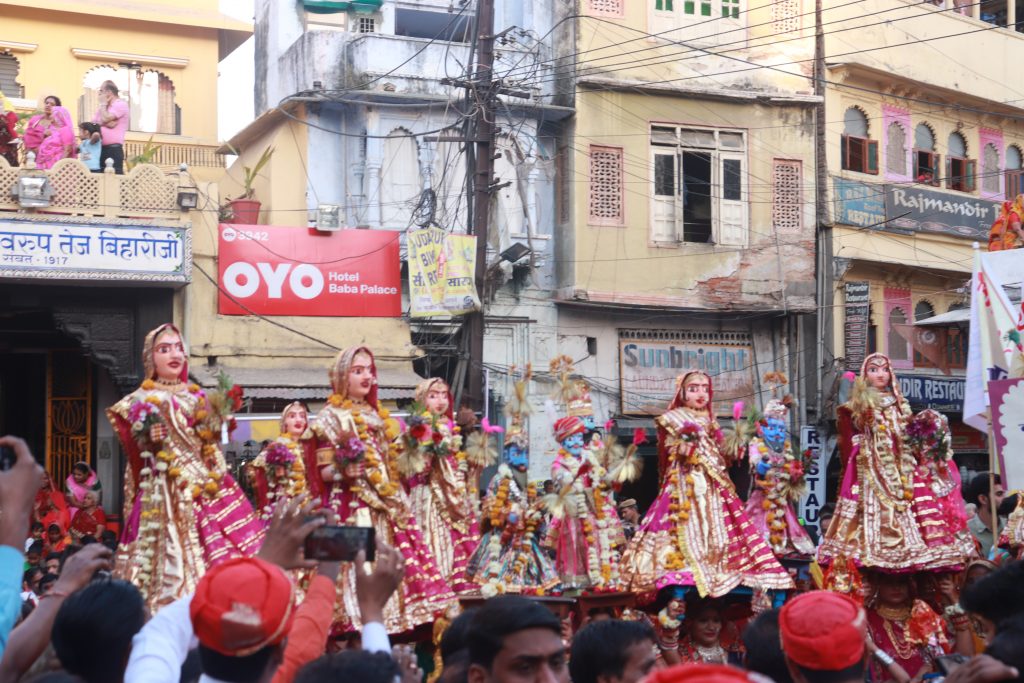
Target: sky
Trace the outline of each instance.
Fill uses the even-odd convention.
[[[220,63],[218,82],[218,137],[220,141],[226,141],[253,120],[254,80],[254,38],[250,37],[246,42]],[[252,21],[254,15],[253,0],[220,0],[220,11],[228,16],[245,21]]]

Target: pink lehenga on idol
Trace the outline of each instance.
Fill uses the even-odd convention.
[[[655,591],[668,586],[695,586],[701,596],[720,597],[740,585],[757,591],[793,588],[793,582],[749,520],[727,472],[731,457],[723,451],[724,438],[712,411],[711,377],[700,371],[691,371],[677,379],[677,390],[667,412],[655,419],[658,428],[661,490],[623,556],[621,569],[626,589],[640,593]]]
[[[280,435],[265,447],[249,466],[257,501],[257,508],[263,520],[269,520],[274,508],[279,502],[306,492],[305,462],[315,450],[314,438],[308,424],[308,410],[302,402],[296,401],[286,406],[282,412],[280,422]]]
[[[399,425],[377,401],[377,372],[372,353],[366,347],[353,347],[340,352],[329,373],[333,392],[318,415],[314,428],[317,439],[316,458],[307,465],[309,488],[337,514],[342,524],[375,528],[377,539],[400,550],[406,559],[406,572],[401,587],[386,605],[384,617],[386,630],[393,634],[410,631],[420,624],[429,623],[453,601],[453,593],[441,574],[423,538],[406,494],[401,486],[397,468]],[[337,604],[332,629],[335,633],[357,630],[361,627],[355,584],[355,569],[353,565],[339,575],[340,599]]]
[[[478,501],[478,481],[483,468],[480,462],[468,456],[463,449],[460,429],[454,422],[451,393],[447,384],[441,378],[431,378],[419,383],[416,392],[416,404],[421,413],[410,416],[403,455],[399,456],[400,471],[409,491],[411,505],[424,539],[442,575],[457,593],[474,591],[479,587],[466,576],[467,565],[480,540]]]
[[[207,569],[227,560],[254,554],[262,544],[263,526],[228,469],[218,443],[223,423],[231,418],[215,406],[197,385],[188,383],[187,355],[179,330],[171,324],[164,324],[147,334],[142,355],[147,376],[140,387],[107,410],[108,417],[127,454],[124,491],[124,527],[116,560],[116,572],[139,587],[152,611],[192,592]]]
[[[843,458],[844,470],[835,514],[818,553],[818,562],[823,565],[850,560],[857,566],[897,572],[936,570],[955,571],[965,563],[966,555],[958,543],[930,544],[922,530],[915,507],[915,474],[918,464],[908,442],[907,427],[912,415],[908,403],[903,399],[888,357],[876,353],[868,356],[863,363],[860,377],[855,382],[850,400],[838,408],[839,447]]]
[[[754,488],[746,504],[746,513],[757,530],[767,542],[777,557],[792,555],[812,556],[815,547],[808,534],[799,523],[793,506],[807,491],[804,479],[804,466],[802,460],[794,455],[788,435],[789,395],[768,400],[756,428],[757,434],[751,441],[748,449],[749,461],[754,483]],[[768,373],[765,378],[765,384],[774,384],[773,391],[787,381],[782,373]]]

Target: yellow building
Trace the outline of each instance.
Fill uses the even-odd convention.
[[[141,153],[149,139],[161,147],[152,161],[175,169],[184,162],[200,180],[216,180],[224,160],[214,153],[217,147],[217,64],[253,33],[251,25],[220,14],[216,0],[153,0],[128,4],[107,0],[85,3],[72,0],[42,0],[30,3],[14,1],[0,2],[0,89],[23,111],[39,110],[45,96],[56,95],[77,121],[91,120],[97,106],[96,90],[104,80],[114,80],[130,107],[130,122],[125,151],[127,159]]]
[[[876,351],[889,355],[914,410],[930,407],[949,414],[959,461],[973,468],[984,468],[985,439],[961,422],[967,349],[967,319],[974,241],[986,249],[988,232],[1003,200],[1021,192],[1024,116],[1015,84],[1020,81],[1012,64],[993,57],[1024,50],[1024,35],[958,12],[948,3],[913,5],[895,0],[873,0],[856,6],[827,8],[825,40],[827,90],[826,145],[833,227],[823,232],[822,248],[834,258],[825,261],[834,286],[824,292],[823,310],[834,312],[823,317],[822,338],[835,360],[833,371],[859,371],[864,355]],[[983,3],[982,16],[991,23],[1014,15],[1014,2]],[[869,31],[860,29],[876,14],[887,18]]]

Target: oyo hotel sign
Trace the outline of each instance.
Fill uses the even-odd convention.
[[[401,315],[400,232],[384,230],[343,230],[315,236],[305,228],[277,226],[221,224],[219,228],[218,263],[219,313],[229,315],[249,315],[363,317],[397,317]]]
[[[73,222],[55,221],[0,220],[0,278],[33,278],[57,280],[87,280],[189,283],[192,263],[190,230],[186,227],[171,227],[144,225],[116,225],[79,219]]]

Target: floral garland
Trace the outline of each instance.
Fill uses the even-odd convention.
[[[342,408],[351,414],[356,428],[357,439],[365,447],[361,457],[367,469],[367,479],[380,498],[388,498],[398,493],[398,476],[394,469],[394,462],[398,454],[398,445],[396,441],[399,434],[398,422],[390,418],[390,412],[383,408],[379,408],[374,411],[384,425],[385,436],[388,442],[386,460],[382,462],[382,458],[371,434],[361,405],[357,405],[350,399],[344,398],[336,393],[329,397],[328,402],[333,406]],[[354,481],[349,488],[355,498],[349,503],[353,514],[346,520],[346,524],[354,524],[354,512],[359,506],[359,500],[373,507],[374,501],[365,496],[364,488]],[[335,474],[335,481],[340,480],[341,474]],[[388,475],[388,481],[384,477],[385,471]]]
[[[165,399],[158,394],[150,394],[130,406],[128,413],[132,421],[132,433],[140,447],[140,456],[143,465],[140,469],[138,487],[141,492],[140,519],[138,532],[140,549],[137,561],[139,568],[138,580],[144,584],[151,579],[156,568],[156,557],[164,527],[163,514],[164,492],[169,491],[172,483],[182,492],[189,491],[193,501],[204,495],[211,499],[220,492],[220,482],[226,472],[218,460],[219,451],[214,433],[207,423],[210,413],[206,395],[197,384],[189,384],[186,391],[196,398],[198,408],[189,421],[189,427],[201,441],[201,452],[206,470],[206,478],[197,482],[187,478],[181,465],[175,463],[175,453],[162,447],[169,435],[168,428],[160,414],[159,410]],[[157,390],[157,383],[150,378],[141,383],[141,389],[147,392]],[[174,405],[173,394],[170,399]]]
[[[786,441],[781,453],[782,457],[781,462],[773,462],[772,453],[763,439],[755,439],[760,462],[767,464],[768,469],[762,477],[756,477],[755,482],[765,495],[762,505],[766,512],[766,522],[769,532],[769,542],[775,553],[785,552],[786,530],[786,517],[790,501],[800,498],[800,490],[804,475],[803,463],[792,455],[789,441]]]
[[[264,517],[269,517],[273,510],[276,501],[280,498],[289,498],[299,495],[306,490],[306,482],[304,468],[301,458],[294,450],[300,445],[288,434],[282,434],[279,439],[268,446],[265,455],[265,459],[268,484],[268,501],[264,508]]]

